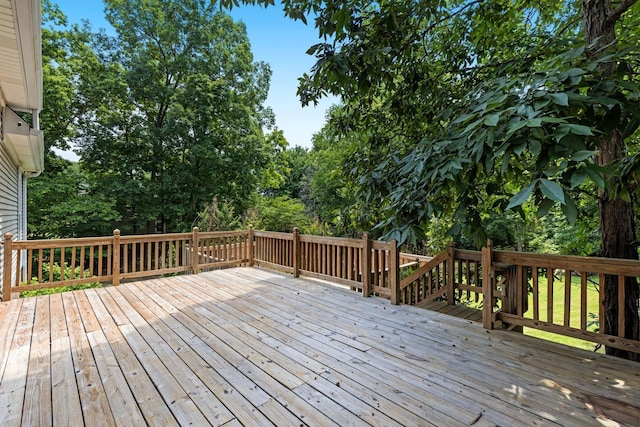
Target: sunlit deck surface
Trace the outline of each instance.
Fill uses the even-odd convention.
[[[0,304],[0,426],[71,425],[249,425],[254,426],[343,425],[468,425],[640,425],[640,365],[547,342],[512,332],[484,330],[478,323],[410,306],[392,306],[386,299],[367,298],[346,289],[255,268],[239,268],[192,275],[141,281],[114,287],[15,300]]]

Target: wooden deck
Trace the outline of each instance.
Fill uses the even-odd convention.
[[[445,301],[432,301],[419,304],[415,306],[418,307],[437,312],[480,323],[482,322],[482,311],[462,305],[450,305]]]
[[[636,364],[503,331],[487,331],[475,322],[408,306],[392,306],[386,299],[368,298],[338,287],[254,268],[238,268],[194,275],[142,281],[114,287],[17,300],[0,304],[0,426],[71,425],[246,425],[257,426],[340,425],[440,425],[444,426],[545,425],[640,425],[640,367]]]

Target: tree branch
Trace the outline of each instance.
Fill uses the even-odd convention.
[[[606,20],[606,25],[610,26],[615,24],[620,18],[622,14],[632,7],[638,0],[623,0],[618,5],[611,13]]]

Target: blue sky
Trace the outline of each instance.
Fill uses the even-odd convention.
[[[284,17],[284,13],[279,6],[266,8],[254,6],[240,6],[230,11],[234,19],[243,21],[246,26],[255,60],[267,62],[272,70],[271,88],[266,104],[271,107],[276,115],[276,126],[283,131],[285,136],[291,146],[311,147],[311,136],[324,125],[326,110],[333,104],[339,101],[335,98],[323,99],[317,107],[302,107],[296,95],[297,80],[304,72],[308,72],[314,63],[314,58],[306,54],[307,48],[320,41],[312,21],[308,25]],[[104,18],[104,4],[102,0],[54,0],[73,24],[85,19],[90,22],[94,30],[110,27]]]

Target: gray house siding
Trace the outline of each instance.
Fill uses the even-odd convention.
[[[12,233],[14,239],[19,238],[21,226],[19,217],[21,198],[20,190],[22,186],[18,168],[10,159],[3,145],[0,148],[0,235],[3,242],[5,233]],[[4,245],[0,245],[0,259],[4,260]],[[3,263],[0,263],[0,283],[3,276]],[[14,253],[13,262],[14,268],[11,270],[16,271],[16,266],[17,258]]]

